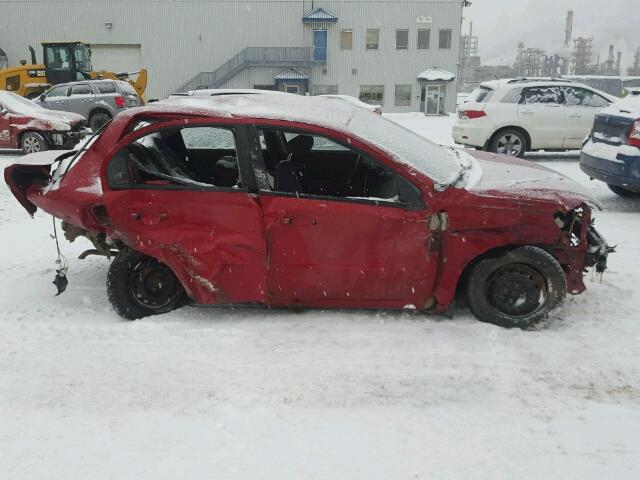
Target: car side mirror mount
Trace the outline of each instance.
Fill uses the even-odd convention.
[[[41,94],[38,98],[39,101],[44,101],[46,97],[45,94]]]

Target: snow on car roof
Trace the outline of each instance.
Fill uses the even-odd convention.
[[[385,151],[399,162],[409,166],[425,174],[437,182],[449,182],[460,171],[462,164],[442,148],[414,132],[392,121],[346,102],[337,102],[333,99],[319,96],[311,97],[289,94],[285,95],[235,95],[207,97],[178,97],[155,103],[138,111],[158,111],[188,113],[206,116],[251,118],[281,120],[319,126],[354,136],[372,144]]]

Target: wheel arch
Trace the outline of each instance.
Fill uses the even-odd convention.
[[[89,121],[91,117],[97,113],[103,113],[107,114],[110,118],[114,117],[113,113],[106,107],[101,105],[97,105],[92,108],[89,112],[87,117],[87,121]]]

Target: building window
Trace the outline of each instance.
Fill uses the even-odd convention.
[[[412,85],[408,84],[404,84],[400,85],[395,85],[395,96],[394,105],[403,107],[407,106],[411,106],[411,95]]]
[[[419,29],[418,31],[417,42],[417,48],[420,49],[429,49],[430,47],[430,38],[431,30],[429,29]]]
[[[277,91],[277,86],[272,84],[254,84],[254,89],[261,90]]]
[[[313,88],[313,94],[316,95],[334,95],[338,94],[338,85],[315,85]]]
[[[452,37],[452,30],[450,29],[443,29],[439,30],[439,48],[442,49],[451,49]]]
[[[408,49],[408,44],[409,30],[396,30],[396,49],[400,50],[404,50]]]
[[[378,105],[383,105],[384,101],[384,85],[361,85],[360,88],[359,99],[364,102],[369,104]]]
[[[353,30],[349,29],[343,29],[340,33],[340,48],[344,50],[350,50],[352,49],[353,41]]]
[[[379,29],[367,29],[366,34],[366,50],[377,50],[379,45]]]

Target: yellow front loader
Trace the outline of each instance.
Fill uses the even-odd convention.
[[[43,64],[37,64],[35,50],[30,46],[31,64],[27,64],[23,59],[18,66],[2,68],[3,64],[8,65],[5,54],[0,49],[0,90],[7,90],[29,98],[35,98],[52,86],[57,84],[83,80],[110,79],[124,80],[131,84],[143,101],[148,79],[146,68],[136,72],[115,73],[110,71],[94,71],[91,62],[91,50],[88,44],[80,42],[48,42],[42,43],[43,51]]]

